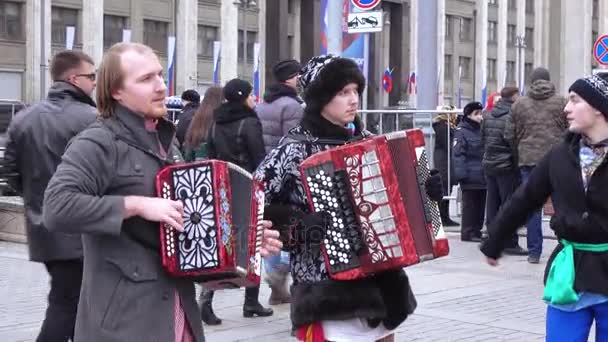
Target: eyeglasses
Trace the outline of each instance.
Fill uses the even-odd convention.
[[[77,74],[74,76],[79,77],[83,77],[87,78],[91,81],[95,81],[96,77],[96,75],[95,73],[91,73],[89,74]]]

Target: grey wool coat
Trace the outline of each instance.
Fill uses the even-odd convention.
[[[135,341],[174,342],[175,300],[177,290],[187,319],[197,342],[204,341],[200,313],[197,307],[193,282],[183,278],[170,277],[163,268],[159,250],[159,224],[136,217],[123,220],[124,196],[132,195],[155,197],[155,176],[161,168],[180,157],[173,143],[175,132],[172,124],[161,118],[154,132],[146,130],[143,117],[117,105],[115,116],[95,123],[76,137],[68,147],[45,193],[43,218],[48,230],[83,234],[84,259],[84,274],[77,316],[75,342],[112,342]],[[161,153],[160,144],[168,154]]]

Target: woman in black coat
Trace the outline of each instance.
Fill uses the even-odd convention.
[[[450,165],[451,172],[450,183],[448,185],[448,145],[451,153],[457,121],[457,113],[442,113],[434,118],[432,126],[435,134],[435,144],[433,156],[434,166],[440,173],[442,180],[443,192],[444,196],[449,195],[451,187],[456,184],[453,177],[453,165]],[[449,200],[442,200],[438,203],[442,222],[444,226],[456,226],[459,224],[450,219],[449,212]],[[452,105],[442,107],[442,110],[451,111],[455,109]],[[448,129],[449,131],[449,141],[448,138]]]
[[[239,79],[233,79],[224,86],[224,95],[226,102],[219,106],[214,113],[214,120],[207,137],[209,152],[209,158],[227,161],[240,166],[249,172],[253,172],[265,156],[265,151],[261,123],[254,109],[255,101],[252,91],[253,89],[249,82]],[[245,302],[243,306],[243,313],[244,317],[261,316],[269,316],[273,314],[273,309],[265,308],[259,303],[259,287],[247,288],[245,294]],[[212,295],[208,300],[210,307]]]
[[[480,242],[485,213],[486,187],[485,178],[482,166],[482,162],[484,150],[481,136],[482,104],[478,102],[471,102],[465,106],[463,119],[460,123],[455,133],[455,139],[452,159],[454,166],[454,178],[460,185],[462,192],[462,199],[463,205],[462,210],[461,235],[461,241],[467,241]]]

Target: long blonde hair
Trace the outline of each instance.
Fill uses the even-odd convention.
[[[121,64],[121,55],[127,51],[134,51],[143,54],[151,54],[158,58],[153,50],[149,47],[143,44],[137,43],[117,43],[110,48],[104,55],[98,71],[96,98],[97,107],[100,117],[107,118],[114,116],[114,111],[117,101],[114,99],[112,94],[123,86],[124,74]]]
[[[452,127],[456,127],[457,122],[458,118],[458,114],[456,113],[439,113],[433,120],[433,122],[448,122],[448,124]],[[437,109],[439,110],[450,111],[451,111],[455,110],[455,106],[451,105],[445,105]]]

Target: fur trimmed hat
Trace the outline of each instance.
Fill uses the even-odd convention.
[[[357,84],[360,95],[364,91],[366,81],[364,76],[357,64],[352,59],[329,55],[320,55],[312,58],[302,69],[300,73],[299,82],[303,90],[303,98],[306,105],[305,112],[311,114],[315,114],[320,115],[322,110],[334,97],[339,92],[347,85],[351,83]]]

